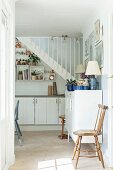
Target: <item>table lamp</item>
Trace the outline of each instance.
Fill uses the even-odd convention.
[[[87,66],[86,70],[85,75],[89,75],[90,76],[89,81],[90,90],[96,90],[97,88],[97,78],[96,80],[95,75],[101,75],[100,69],[97,61],[89,61],[87,65]]]
[[[76,73],[84,73],[85,72],[85,68],[83,64],[78,64],[77,66]]]
[[[80,74],[80,76],[83,80],[84,78],[85,68],[83,64],[78,64],[77,67],[76,72],[74,73],[79,74]]]

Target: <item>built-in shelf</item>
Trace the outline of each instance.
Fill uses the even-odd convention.
[[[39,66],[23,65],[16,65],[16,81],[26,81],[24,82],[29,81],[37,81],[35,82],[39,81],[37,82],[42,81],[54,81],[55,79],[55,73],[49,72],[48,74],[47,70],[45,73],[44,68],[44,66]]]
[[[42,65],[35,65],[37,66],[31,65],[27,65],[29,64],[28,61],[29,57],[28,59],[29,54],[31,54],[31,52],[24,47],[20,47],[22,48],[17,48],[15,49],[16,55],[16,72],[15,77],[16,81],[25,82],[32,82],[30,81],[34,82],[47,81],[54,81],[55,79],[55,74],[53,70],[45,70],[44,66]]]

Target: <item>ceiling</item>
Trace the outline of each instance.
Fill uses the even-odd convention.
[[[16,5],[15,3],[16,9],[15,8],[16,17],[15,15],[16,29],[16,36],[58,36],[65,35],[74,36],[79,33],[82,32],[84,27],[89,20],[95,15],[99,0],[16,0]]]

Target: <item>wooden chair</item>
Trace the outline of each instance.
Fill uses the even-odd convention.
[[[77,168],[77,164],[78,164],[79,157],[86,157],[90,158],[94,157],[98,157],[99,158],[99,162],[100,160],[104,169],[104,164],[103,157],[99,141],[98,140],[98,136],[102,134],[102,127],[105,115],[106,110],[108,107],[104,105],[99,104],[98,107],[99,107],[97,116],[95,125],[94,130],[78,130],[73,133],[78,136],[76,142],[74,149],[73,156],[72,158],[73,160],[76,155],[76,163],[75,168]],[[83,152],[97,152],[97,156],[96,155],[94,156],[80,156],[81,143],[83,135],[84,136],[94,136],[95,140],[95,145],[96,149],[94,150],[83,150]]]

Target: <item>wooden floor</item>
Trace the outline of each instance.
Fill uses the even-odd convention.
[[[18,141],[16,141],[15,152],[16,157],[16,161],[14,165],[13,166],[8,169],[10,170],[76,170],[74,169],[76,161],[77,160],[72,161],[72,157],[74,146],[74,141],[68,142],[66,138],[62,140],[57,137],[61,133],[58,131],[48,131],[46,132],[24,132],[23,135],[24,142],[23,142],[22,146],[20,146]],[[89,158],[91,159],[85,158],[80,158],[80,159],[78,163],[78,169],[81,170],[103,170],[102,166],[98,158]],[[82,144],[82,149],[87,149],[87,147],[92,150],[93,145],[86,144]],[[105,170],[111,170],[111,168],[105,168]]]

